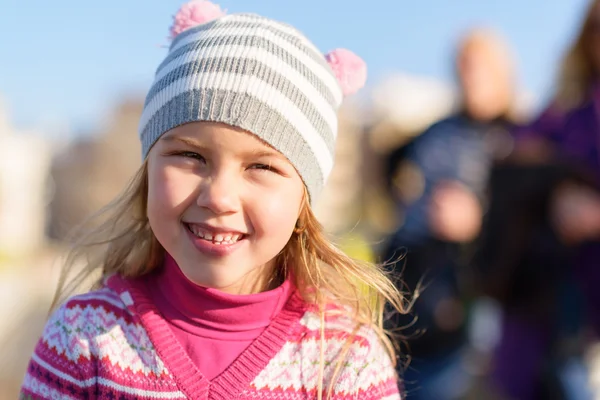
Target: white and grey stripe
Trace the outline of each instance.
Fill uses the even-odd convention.
[[[221,122],[244,129],[256,135],[286,156],[298,171],[307,187],[312,201],[318,196],[332,168],[337,127],[337,111],[342,99],[341,89],[324,57],[311,42],[291,26],[256,15],[248,14],[231,14],[183,32],[172,41],[169,53],[157,69],[154,82],[147,96],[140,124],[143,156],[147,156],[149,150],[162,134],[176,126],[195,121],[208,121]]]
[[[237,44],[235,40],[245,46],[252,47],[263,47],[277,55],[285,62],[290,63],[297,68],[300,68],[302,73],[308,72],[317,76],[315,82],[322,83],[324,87],[331,91],[338,103],[343,99],[336,79],[331,73],[323,55],[315,53],[311,50],[298,48],[298,41],[291,42],[263,27],[249,28],[241,28],[235,27],[219,30],[224,33],[215,32],[218,28],[213,31],[201,30],[197,31],[191,30],[193,34],[172,45],[168,56],[160,65],[158,69],[160,71],[164,65],[173,58],[189,51],[197,52],[202,50],[206,47],[215,46],[221,43],[228,45]],[[303,46],[305,41],[300,41]]]
[[[282,58],[284,62],[279,66],[284,70],[282,75],[286,76],[292,80],[298,80],[301,85],[310,85],[305,89],[318,91],[330,104],[329,107],[334,106],[340,102],[339,92],[333,91],[322,81],[321,77],[316,75],[313,71],[300,62],[290,54],[286,54],[284,49],[271,42],[263,40],[252,45],[253,49],[253,53],[245,55],[245,60],[261,61],[269,65],[281,63]],[[238,59],[234,56],[232,57],[229,53],[243,52],[249,46],[242,41],[237,41],[240,43],[230,43],[226,44],[212,45],[211,51],[205,48],[203,52],[198,54],[196,44],[180,48],[181,52],[174,53],[169,56],[158,71],[155,77],[155,82],[161,80],[165,77],[184,64],[209,59],[229,58]]]
[[[285,74],[280,74],[269,66],[273,64],[269,59],[273,56],[267,53],[258,59],[251,57],[241,59],[223,54],[216,57],[205,58],[201,55],[190,62],[180,64],[163,77],[156,80],[146,99],[146,106],[153,100],[157,93],[167,90],[169,86],[177,83],[182,79],[189,77],[195,78],[198,70],[208,74],[213,73],[218,74],[222,71],[230,71],[226,74],[239,75],[250,75],[264,82],[272,87],[278,87],[281,92],[285,93],[288,98],[295,99],[296,104],[303,113],[315,116],[313,122],[315,126],[330,130],[330,127],[335,126],[337,120],[337,116],[333,109],[334,104],[327,99],[298,72],[285,66],[280,66],[280,71],[285,71]],[[335,138],[337,132],[329,131],[327,137]],[[332,139],[330,144],[332,150],[334,144]]]

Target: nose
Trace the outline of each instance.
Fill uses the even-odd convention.
[[[197,200],[198,206],[208,209],[217,215],[231,213],[238,211],[240,206],[239,185],[232,173],[227,171],[216,171],[210,176],[203,180],[200,189]]]

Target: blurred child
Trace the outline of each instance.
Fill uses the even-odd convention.
[[[218,6],[202,0],[184,5],[175,17],[169,53],[157,69],[155,80],[147,96],[139,131],[145,161],[123,194],[102,212],[103,222],[80,238],[81,250],[100,249],[99,257],[90,261],[76,281],[87,279],[94,271],[102,271],[95,291],[71,298],[53,313],[35,350],[22,387],[22,398],[181,399],[322,399],[399,399],[394,350],[382,327],[383,306],[387,300],[402,312],[403,298],[379,267],[355,261],[330,244],[311,210],[332,168],[338,109],[343,97],[362,87],[367,77],[363,60],[343,48],[323,56],[309,40],[293,27],[255,14],[224,14]]]
[[[487,201],[489,173],[495,161],[508,153],[505,147],[515,120],[515,68],[510,50],[501,36],[489,29],[474,29],[467,34],[460,43],[456,56],[455,65],[463,102],[459,112],[434,124],[407,144],[391,153],[388,162],[388,182],[401,216],[400,226],[389,240],[382,254],[383,260],[390,260],[407,249],[406,260],[395,267],[402,272],[402,282],[415,291],[421,281],[426,286],[415,303],[413,316],[399,315],[391,322],[398,327],[406,326],[405,333],[409,338],[409,355],[412,359],[410,367],[404,372],[408,398],[418,400],[453,400],[461,397],[469,385],[470,377],[463,361],[463,355],[468,342],[467,303],[472,293],[470,270],[474,244],[480,233]]]

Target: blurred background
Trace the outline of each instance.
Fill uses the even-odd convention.
[[[402,274],[401,289],[419,295],[409,316],[389,315],[388,328],[402,328],[402,356],[398,365],[409,400],[502,399],[600,399],[600,118],[600,5],[587,0],[463,1],[434,0],[326,1],[224,0],[219,4],[230,12],[255,12],[290,23],[305,32],[324,52],[337,47],[348,47],[366,60],[370,71],[366,89],[348,100],[341,109],[336,167],[316,213],[342,248],[357,258],[387,263],[389,269]],[[65,237],[74,226],[112,199],[140,165],[137,124],[154,71],[166,52],[168,27],[181,2],[174,0],[106,0],[101,2],[0,0],[0,365],[0,399],[15,399],[30,355],[42,330],[68,244]]]

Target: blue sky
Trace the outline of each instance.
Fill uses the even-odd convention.
[[[118,100],[133,93],[143,94],[151,82],[154,70],[164,55],[167,33],[173,16],[182,1],[174,0],[113,0],[91,1],[60,0],[51,2],[36,0],[2,0],[0,16],[0,96],[9,110],[12,122],[20,128],[40,127],[49,129],[65,123],[75,131],[92,129],[103,121]],[[556,62],[574,33],[587,2],[582,0],[374,0],[361,2],[353,0],[224,0],[217,3],[230,12],[255,12],[290,23],[303,31],[324,51],[339,47],[349,48],[364,58],[369,66],[369,85],[374,85],[388,74],[397,71],[431,76],[450,81],[452,77],[451,59],[457,37],[472,25],[490,25],[504,33],[518,57],[520,83],[535,95],[543,99],[549,91],[555,71]]]

